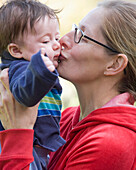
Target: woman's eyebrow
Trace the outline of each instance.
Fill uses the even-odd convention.
[[[79,25],[78,25],[80,29],[85,29],[85,26],[79,23]]]

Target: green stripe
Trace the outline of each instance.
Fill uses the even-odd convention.
[[[55,100],[54,98],[50,97],[46,97],[48,96],[44,97],[41,101],[41,102],[53,104],[61,105],[62,104],[61,100]]]

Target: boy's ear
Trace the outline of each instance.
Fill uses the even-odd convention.
[[[114,59],[109,62],[107,66],[105,72],[104,70],[104,75],[108,76],[111,75],[115,75],[121,72],[126,68],[128,61],[128,59],[126,55],[124,54],[119,54],[117,55],[116,55]]]
[[[22,58],[22,56],[23,58],[22,53],[18,45],[14,43],[10,43],[8,46],[8,51],[13,57],[18,58]]]

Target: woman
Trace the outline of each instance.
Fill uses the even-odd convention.
[[[98,5],[98,7],[88,13],[81,21],[78,28],[75,24],[73,30],[61,38],[60,42],[63,48],[60,58],[60,63],[58,69],[59,72],[62,77],[72,82],[77,89],[80,105],[79,107],[72,107],[67,109],[62,113],[62,117],[60,125],[61,129],[60,129],[62,137],[68,142],[57,151],[51,154],[50,162],[47,169],[54,170],[62,170],[66,169],[71,170],[75,169],[110,170],[135,170],[136,168],[136,109],[134,102],[136,99],[136,40],[136,4],[118,0],[120,1],[105,1]],[[12,166],[17,169],[29,169],[29,165],[33,158],[32,159],[33,130],[31,130],[35,121],[33,117],[30,123],[26,121],[26,112],[28,113],[27,117],[36,115],[36,108],[23,108],[17,103],[12,100],[12,96],[9,94],[7,78],[7,72],[5,71],[1,73],[1,80],[5,86],[0,85],[1,97],[1,117],[3,124],[8,130],[1,132],[2,153],[0,159],[1,167],[6,169],[6,166],[11,168]],[[24,140],[30,140],[25,144]],[[23,113],[18,115],[18,112],[22,112]],[[20,119],[19,115],[23,115]],[[9,147],[14,144],[14,147]]]

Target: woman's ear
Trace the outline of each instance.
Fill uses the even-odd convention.
[[[13,57],[18,58],[22,58],[22,56],[23,58],[22,53],[18,45],[14,43],[10,43],[8,46],[8,51]]]
[[[112,60],[108,63],[105,72],[104,70],[104,75],[108,76],[113,75],[115,75],[121,72],[126,68],[128,61],[128,59],[126,55],[124,54],[119,54],[115,56],[113,60]]]

